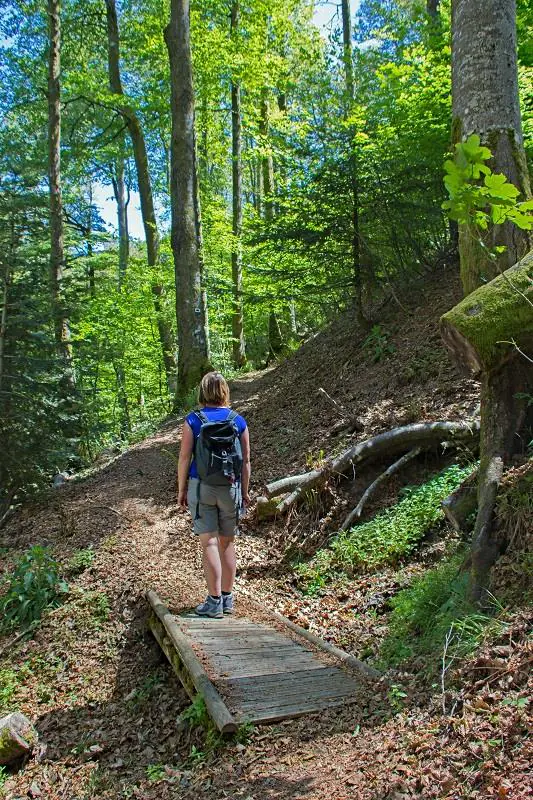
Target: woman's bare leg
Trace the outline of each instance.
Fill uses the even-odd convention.
[[[213,596],[221,596],[221,585],[222,571],[221,558],[219,550],[218,537],[217,532],[211,532],[198,535],[202,548],[202,558],[204,573],[209,594]]]
[[[234,540],[235,536],[218,536],[218,543],[219,555],[221,566],[221,591],[226,592],[232,592],[236,570],[236,556]]]

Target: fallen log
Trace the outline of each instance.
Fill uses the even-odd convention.
[[[410,451],[395,462],[372,482],[365,491],[358,504],[347,516],[341,526],[340,530],[347,530],[354,520],[358,520],[362,513],[364,507],[369,498],[375,493],[377,489],[393,475],[397,472],[406,464],[420,454],[422,448],[418,447]]]
[[[453,422],[445,421],[411,424],[387,431],[355,445],[334,458],[328,459],[322,468],[313,470],[302,475],[288,477],[273,482],[266,487],[267,496],[271,497],[294,488],[279,504],[277,513],[284,513],[307,492],[316,487],[325,483],[332,476],[343,475],[349,467],[368,459],[374,459],[395,454],[410,448],[428,449],[442,443],[455,441],[468,442],[476,442],[479,432],[479,421],[470,420],[466,422]]]

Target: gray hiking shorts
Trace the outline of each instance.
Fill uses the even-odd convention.
[[[240,501],[239,487],[235,485],[216,486],[200,482],[200,501],[198,506],[198,479],[189,477],[187,498],[189,510],[193,519],[194,533],[198,535],[206,533],[218,532],[221,536],[232,536],[238,533],[238,523],[237,508]]]

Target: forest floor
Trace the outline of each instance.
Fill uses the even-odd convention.
[[[236,739],[217,744],[177,721],[189,701],[147,630],[146,589],[153,588],[175,610],[192,606],[205,595],[199,556],[188,515],[176,505],[174,460],[165,451],[177,454],[181,423],[169,420],[157,433],[82,479],[68,482],[44,500],[22,508],[1,532],[3,571],[10,571],[17,556],[31,544],[46,544],[71,573],[66,601],[44,617],[33,637],[2,653],[0,694],[34,721],[41,737],[37,751],[19,772],[9,775],[0,792],[10,800],[29,797],[68,800],[135,798],[327,800],[398,800],[402,798],[531,798],[527,728],[528,679],[532,657],[528,635],[531,618],[525,609],[515,609],[499,634],[455,666],[443,693],[439,669],[431,684],[420,664],[362,689],[360,701],[344,708],[243,732]],[[381,311],[379,332],[365,346],[348,315],[341,318],[274,369],[245,376],[232,385],[234,404],[250,423],[253,458],[253,492],[257,496],[265,482],[309,467],[331,452],[383,430],[417,420],[461,419],[472,414],[478,402],[478,386],[457,374],[440,343],[437,320],[460,293],[455,276],[447,273],[402,311],[390,304]],[[354,577],[349,584],[311,596],[301,593],[285,551],[288,540],[304,550],[308,534],[323,530],[323,541],[380,469],[378,465],[341,486],[325,526],[326,508],[295,512],[289,520],[257,523],[252,513],[244,522],[239,544],[238,614],[258,615],[249,595],[360,657],[375,657],[387,629],[387,599],[439,557],[451,532],[442,527],[405,564]],[[392,481],[368,507],[367,515],[395,501],[402,484],[415,483],[432,465],[422,459]],[[329,434],[338,414],[319,386],[361,419],[365,430],[339,442]]]

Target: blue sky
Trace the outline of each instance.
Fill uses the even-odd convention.
[[[113,196],[112,187],[96,183],[93,187],[93,201],[99,208],[103,219],[111,230],[116,230],[116,206]],[[318,0],[314,17],[315,24],[327,34],[332,24],[340,21],[341,1],[335,2],[330,0],[324,1]],[[129,233],[133,238],[144,240],[144,233],[140,211],[140,200],[137,192],[132,192],[128,212]],[[352,19],[358,8],[361,0],[351,0]]]

